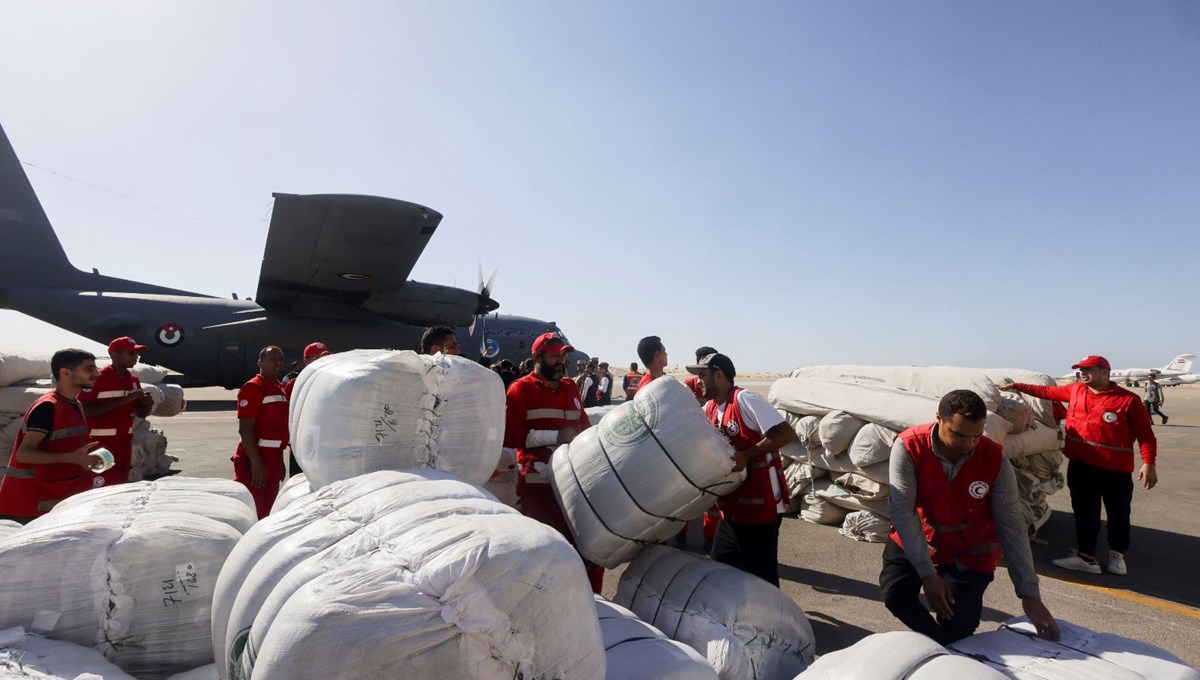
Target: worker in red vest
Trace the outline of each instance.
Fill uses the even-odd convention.
[[[100,445],[90,438],[86,418],[78,398],[82,390],[93,385],[98,373],[93,354],[79,349],[65,349],[55,353],[51,360],[51,368],[55,381],[55,389],[37,400],[26,412],[22,429],[17,434],[4,476],[0,480],[0,518],[25,523],[48,512],[57,503],[73,495],[104,484],[104,478],[92,472],[91,466],[101,462],[101,458],[89,453]]]
[[[127,335],[110,341],[108,348],[111,364],[101,369],[93,387],[83,391],[79,397],[89,424],[91,438],[114,454],[115,465],[102,474],[105,485],[128,483],[131,469],[134,417],[146,418],[154,407],[151,397],[143,391],[139,379],[130,371],[147,348]]]
[[[559,333],[544,333],[533,341],[532,348],[535,370],[511,383],[506,393],[506,427],[504,441],[507,456],[514,456],[518,466],[516,489],[522,514],[555,528],[574,545],[574,540],[550,484],[550,459],[555,447],[569,442],[590,425],[575,381],[566,376],[568,354],[574,350]],[[585,567],[594,592],[601,593],[604,569],[585,560]]]
[[[284,477],[283,451],[289,445],[288,400],[280,379],[284,372],[285,364],[282,349],[269,345],[260,351],[258,361],[259,373],[243,385],[238,394],[237,411],[240,441],[232,458],[234,466],[234,480],[242,483],[251,491],[259,519],[268,516]]]
[[[624,399],[627,401],[633,399],[643,375],[638,369],[638,364],[634,362],[630,364],[629,369],[623,377],[622,387],[624,394]]]
[[[797,434],[762,395],[734,386],[736,371],[730,357],[714,352],[686,369],[699,377],[709,398],[704,407],[705,415],[729,440],[735,450],[733,471],[747,470],[744,483],[717,501],[723,516],[715,536],[711,555],[713,559],[758,576],[778,587],[778,540],[782,514],[789,510],[788,493],[778,449],[797,439]]]
[[[887,608],[907,627],[945,645],[973,634],[980,622],[984,592],[993,579],[998,559],[1002,554],[1025,613],[1043,638],[1057,641],[1060,629],[1040,598],[1039,587],[1025,526],[1019,514],[1016,475],[997,442],[983,435],[987,412],[983,399],[970,390],[954,390],[941,398],[935,422],[907,429],[898,436],[891,449],[889,510],[894,528],[883,550],[883,566],[879,577],[882,597]],[[934,617],[917,597],[923,588]]]

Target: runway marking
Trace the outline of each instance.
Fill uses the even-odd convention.
[[[1158,598],[1126,590],[1110,588],[1086,583],[1065,578],[1060,573],[1050,574],[1042,571],[1038,571],[1039,576],[1094,592],[1111,596],[1188,618],[1200,620],[1200,609]]]

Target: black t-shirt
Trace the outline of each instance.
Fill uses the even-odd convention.
[[[48,435],[53,428],[54,416],[54,405],[49,402],[43,402],[33,409],[26,420],[25,432],[39,432]],[[82,414],[82,411],[78,402],[74,400],[66,400],[69,404]]]

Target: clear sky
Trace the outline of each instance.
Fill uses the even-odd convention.
[[[496,290],[502,311],[557,321],[579,348],[618,364],[631,362],[639,336],[661,334],[675,363],[687,363],[695,346],[709,343],[731,355],[741,372],[831,362],[1013,366],[1061,374],[1086,353],[1104,353],[1118,366],[1161,366],[1180,352],[1200,352],[1196,246],[1200,233],[1200,2],[517,2],[206,2],[0,3],[0,120],[22,159],[105,191],[30,167],[28,173],[72,261],[81,268],[209,294],[254,296],[273,192],[378,194],[430,205],[446,217],[411,276],[420,281],[474,287],[477,263],[500,270]],[[14,313],[0,310],[0,349],[48,349],[87,341]]]

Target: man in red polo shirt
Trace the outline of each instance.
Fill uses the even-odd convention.
[[[79,397],[90,427],[90,437],[113,454],[115,462],[114,466],[102,474],[104,485],[128,483],[131,468],[134,416],[146,418],[154,407],[151,397],[143,391],[139,379],[129,371],[148,347],[137,343],[128,335],[110,341],[108,348],[111,364],[101,369],[93,387],[82,392]]]
[[[1067,478],[1076,528],[1077,550],[1075,555],[1052,560],[1059,567],[1098,575],[1101,570],[1095,554],[1102,502],[1106,511],[1109,552],[1107,568],[1111,574],[1126,575],[1125,553],[1130,543],[1130,520],[1133,489],[1134,440],[1139,441],[1142,464],[1136,477],[1149,490],[1157,484],[1156,462],[1157,444],[1151,421],[1138,396],[1110,380],[1111,365],[1103,356],[1091,355],[1074,365],[1081,375],[1080,381],[1063,386],[1049,386],[1015,383],[1001,387],[1040,398],[1067,403],[1064,454],[1069,460]]]
[[[894,528],[883,550],[883,565],[879,579],[884,604],[903,624],[943,645],[970,636],[980,623],[984,592],[993,580],[998,558],[1003,553],[1011,580],[1025,612],[1042,638],[1058,640],[1058,626],[1042,601],[1026,530],[1018,509],[1019,494],[1014,469],[1003,456],[1001,445],[983,435],[987,412],[982,398],[968,390],[953,390],[940,399],[935,422],[910,428],[895,438],[890,457],[888,506]],[[923,588],[936,619],[917,597]]]
[[[234,466],[234,480],[243,483],[250,491],[254,499],[259,519],[267,516],[276,497],[284,476],[283,451],[289,444],[288,419],[288,400],[280,380],[285,368],[283,351],[278,347],[268,346],[260,350],[258,362],[259,373],[243,385],[238,394],[239,443],[232,459]]]
[[[574,540],[556,500],[550,482],[550,457],[557,446],[568,443],[590,425],[576,383],[567,376],[567,355],[575,349],[558,333],[545,333],[534,340],[532,347],[534,371],[514,381],[507,390],[504,447],[515,457],[519,469],[516,487],[521,513],[554,528],[570,541]],[[585,561],[589,580],[595,592],[600,593],[603,583],[603,568]]]

